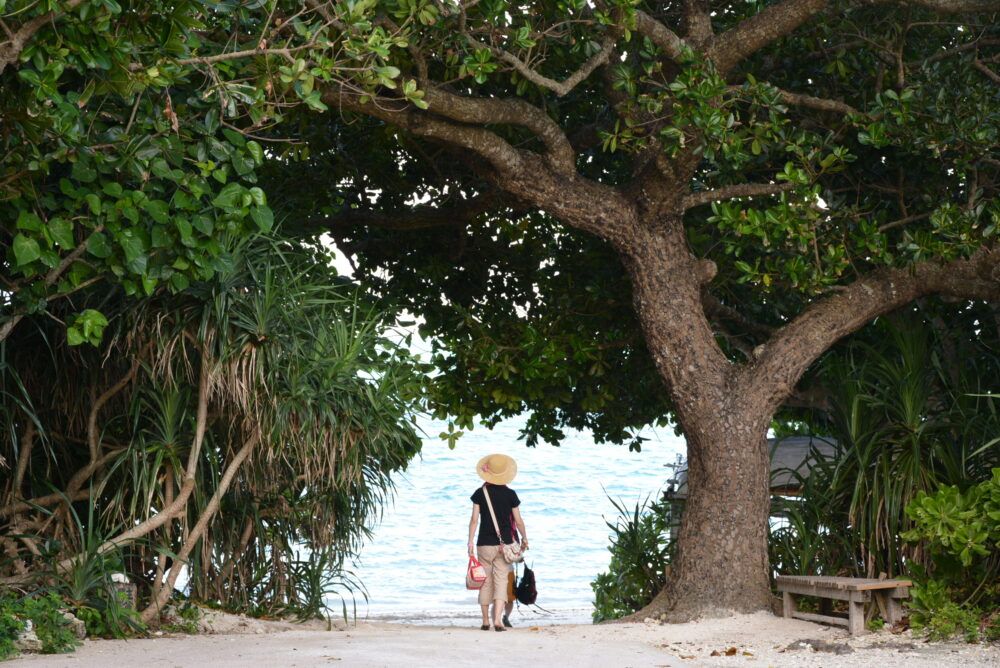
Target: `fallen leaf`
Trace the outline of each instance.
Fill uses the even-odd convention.
[[[697,657],[694,655],[678,655],[680,659],[694,659]]]
[[[539,627],[533,627],[529,629],[532,631],[538,631],[540,630]]]
[[[721,653],[717,650],[713,650],[710,655],[711,656],[721,656]]]
[[[755,655],[751,652],[747,651],[743,651],[742,654],[745,656],[753,656]]]
[[[726,656],[733,656],[737,653],[737,648],[733,647],[729,647],[725,652]]]

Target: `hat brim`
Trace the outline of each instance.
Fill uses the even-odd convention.
[[[501,485],[505,485],[512,481],[516,476],[517,472],[517,463],[513,458],[502,454],[491,454],[480,459],[476,467],[476,471],[480,478],[491,484]],[[487,459],[497,456],[502,457],[507,461],[508,465],[505,471],[501,474],[492,473],[487,471],[483,471],[483,466]]]

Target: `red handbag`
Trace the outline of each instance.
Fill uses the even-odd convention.
[[[474,557],[470,556],[468,566],[466,578],[466,588],[470,590],[476,590],[481,589],[487,577],[485,567]]]

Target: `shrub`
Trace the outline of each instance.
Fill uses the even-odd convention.
[[[992,640],[1000,636],[995,615],[984,617],[978,605],[994,611],[1000,604],[1000,561],[996,556],[1000,547],[1000,468],[994,468],[991,479],[962,491],[956,486],[944,485],[932,494],[921,493],[905,510],[914,523],[914,528],[902,535],[906,541],[923,543],[933,563],[927,570],[914,565],[912,569],[918,584],[911,590],[911,623],[915,629],[921,630],[931,639],[942,639],[961,635],[971,642],[979,641],[980,637]]]
[[[37,636],[42,645],[42,653],[49,654],[72,652],[79,643],[73,635],[69,622],[64,615],[65,604],[54,592],[19,597],[9,594],[0,598],[0,659],[7,658],[16,653],[14,647],[14,641],[25,626],[24,620],[31,620]]]
[[[0,597],[0,660],[6,659],[16,654],[14,643],[19,633],[23,630],[25,625],[21,618],[15,616],[20,610],[16,607],[12,598],[8,597]]]
[[[652,502],[648,499],[638,504],[629,512],[621,502],[610,499],[620,515],[614,523],[605,521],[613,533],[609,550],[612,554],[607,572],[599,574],[591,585],[595,593],[593,619],[595,623],[624,616],[637,610],[649,603],[665,584],[665,571],[672,554],[673,542],[668,535],[671,522],[671,511],[669,502]]]
[[[922,617],[922,623],[914,623],[911,617],[911,623],[914,629],[926,636],[928,640],[947,640],[959,636],[971,643],[979,641],[979,616],[981,612],[975,608],[966,608],[952,601],[948,601],[928,614]]]

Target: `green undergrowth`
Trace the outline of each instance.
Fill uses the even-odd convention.
[[[47,654],[54,654],[72,652],[81,643],[73,636],[69,621],[64,617],[65,604],[55,593],[50,592],[33,596],[19,596],[12,592],[0,593],[0,659],[9,659],[17,654],[14,643],[20,633],[26,628],[26,619],[31,621],[36,635],[41,643],[41,652]]]

